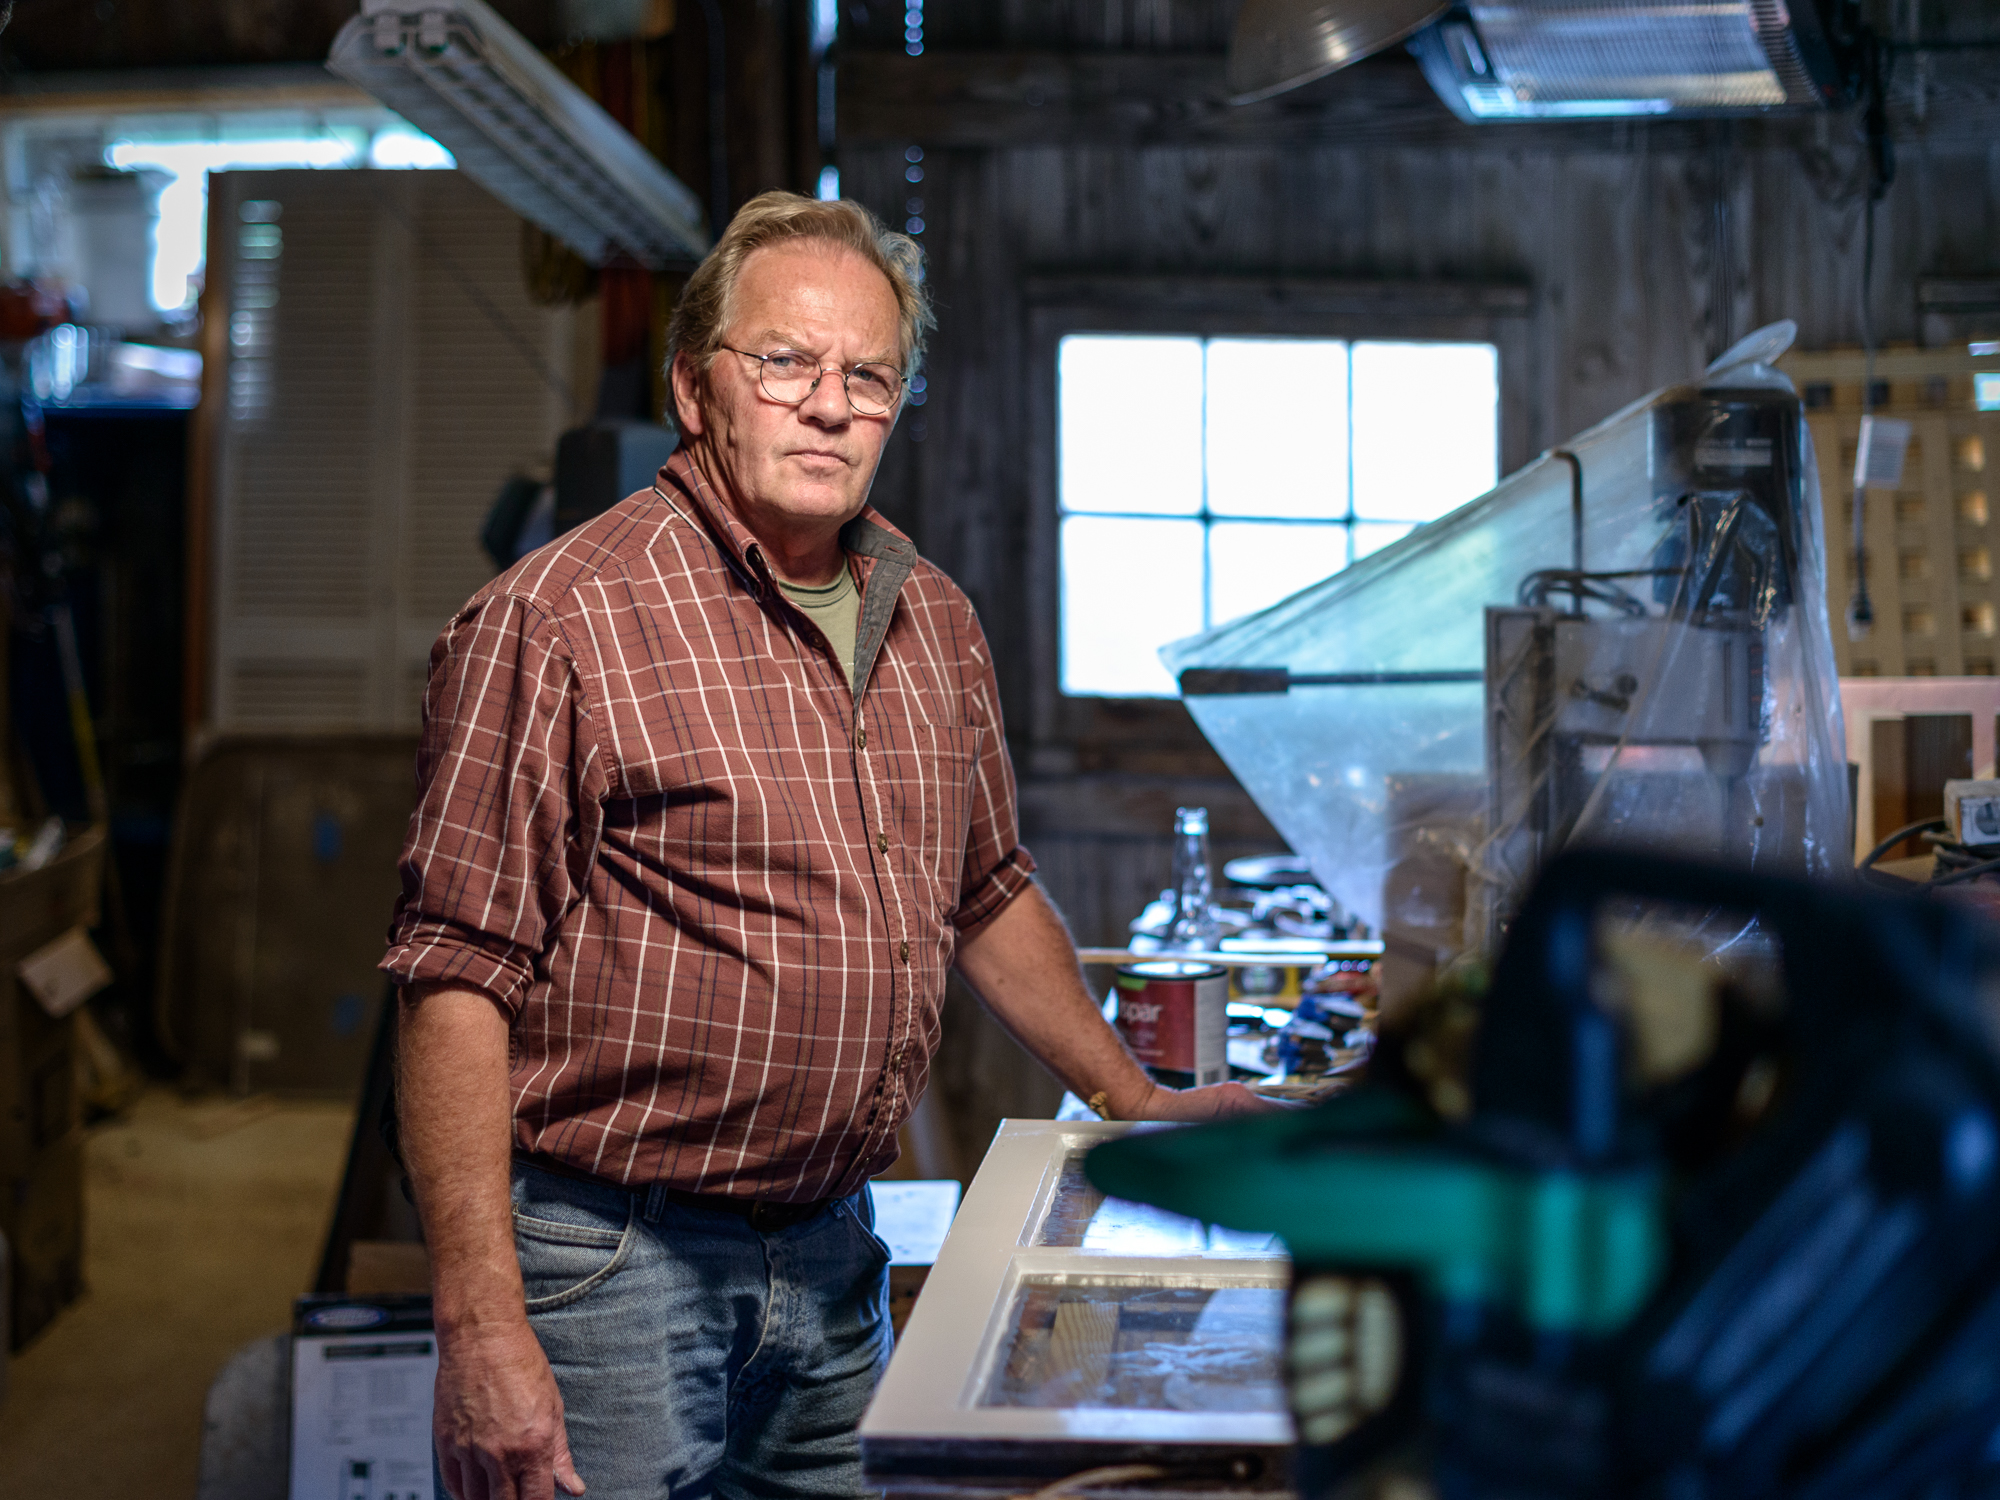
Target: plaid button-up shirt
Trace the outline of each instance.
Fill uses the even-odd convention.
[[[647,490],[523,560],[470,600],[433,648],[418,769],[420,796],[401,862],[403,888],[382,967],[398,982],[446,981],[485,990],[509,1014],[515,1144],[616,1182],[796,1201],[851,1192],[895,1159],[897,1130],[928,1078],[945,978],[958,942],[992,920],[1028,883],[1034,862],[1017,843],[1015,791],[988,648],[968,599],[870,508],[840,538],[863,591],[851,690],[820,631],[783,596],[757,543],[678,453]]]

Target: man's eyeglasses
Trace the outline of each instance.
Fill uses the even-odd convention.
[[[829,367],[822,367],[814,356],[786,348],[762,355],[725,345],[724,349],[759,361],[761,387],[773,400],[796,407],[811,397]],[[884,415],[894,411],[902,393],[902,376],[894,366],[877,362],[863,362],[841,373],[848,402],[857,413],[865,415]]]

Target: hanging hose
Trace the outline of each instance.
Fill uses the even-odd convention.
[[[1859,299],[1859,309],[1864,355],[1862,406],[1864,432],[1871,422],[1874,406],[1876,341],[1872,310],[1872,278],[1874,265],[1876,208],[1886,195],[1895,173],[1893,146],[1889,136],[1886,106],[1888,51],[1871,31],[1862,35],[1864,108],[1868,161],[1868,189],[1863,211],[1863,250]],[[1863,640],[1872,628],[1874,613],[1867,589],[1865,535],[1865,480],[1858,464],[1852,491],[1853,566],[1855,586],[1847,617],[1850,639]]]

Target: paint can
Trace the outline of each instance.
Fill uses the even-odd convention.
[[[1158,1083],[1174,1088],[1225,1082],[1229,1075],[1226,1055],[1228,975],[1222,966],[1180,959],[1158,959],[1127,964],[1116,970],[1117,1027],[1127,1046]]]

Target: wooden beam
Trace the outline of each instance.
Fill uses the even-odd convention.
[[[1962,345],[1930,350],[1898,349],[1878,351],[1874,360],[1874,378],[1878,381],[1915,380],[1933,377],[2000,372],[2000,355],[1973,355]],[[1866,367],[1865,355],[1859,350],[1789,352],[1776,361],[1777,368],[1799,382],[1813,381],[1859,383]]]
[[[242,109],[264,107],[374,108],[378,102],[364,92],[329,73],[321,63],[192,68],[134,69],[68,73],[16,73],[0,84],[0,113],[130,113],[182,110]]]
[[[1493,281],[1437,281],[1357,280],[1297,277],[1094,275],[1030,275],[1022,285],[1023,298],[1032,306],[1073,306],[1108,312],[1131,308],[1152,315],[1219,313],[1239,323],[1252,310],[1300,317],[1453,318],[1527,317],[1532,310],[1532,290],[1526,283]]]
[[[1648,121],[1494,122],[1471,125],[1452,115],[1408,56],[1390,52],[1260,104],[1229,104],[1222,53],[928,51],[918,58],[890,52],[852,51],[841,58],[838,88],[838,126],[841,143],[860,146],[920,143],[927,147],[1428,145],[1503,150],[1605,151],[1707,144],[1725,127],[1737,145],[1824,146],[1825,114],[1776,114],[1723,121],[1688,117]],[[1892,119],[1898,139],[1984,141],[2000,133],[2000,74],[1968,53],[1932,57],[1919,82],[1914,64],[1898,85]],[[1835,129],[1844,139],[1859,125],[1836,115]]]
[[[1239,107],[1228,103],[1222,54],[927,52],[920,58],[885,52],[849,52],[841,60],[838,81],[838,129],[842,143],[885,144],[920,141],[929,146],[1220,144],[1335,138],[1346,127],[1363,129],[1371,136],[1452,136],[1468,130],[1449,113],[1414,67],[1365,65],[1262,104]]]

